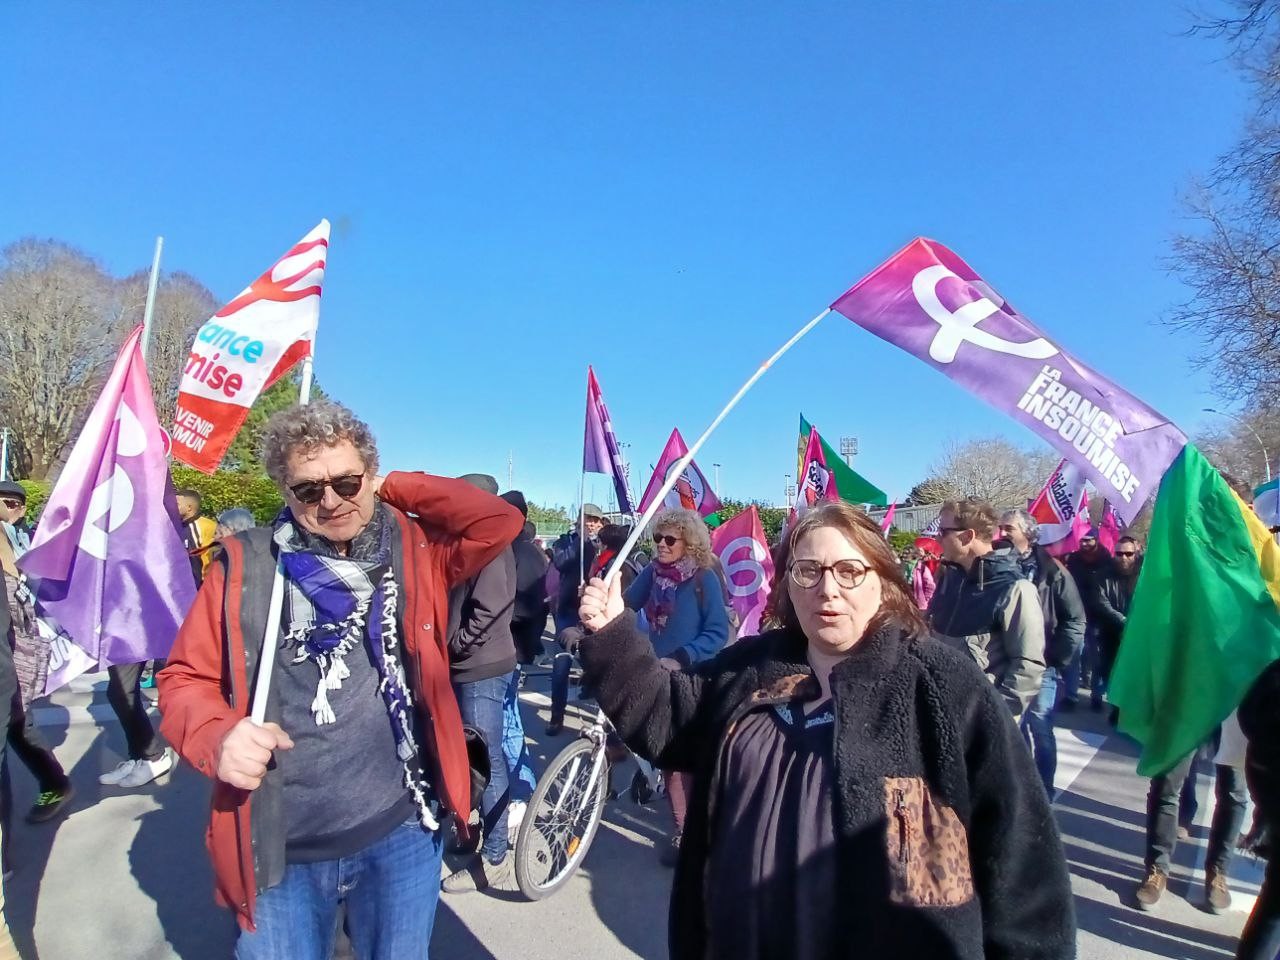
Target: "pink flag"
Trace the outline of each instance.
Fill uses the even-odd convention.
[[[167,437],[159,426],[140,345],[141,325],[130,334],[50,496],[30,550],[18,561],[21,568],[36,584],[36,601],[38,613],[58,626],[87,656],[60,656],[51,669],[46,692],[54,689],[90,663],[99,668],[166,657],[196,593],[191,565],[181,539],[175,498],[167,462]]]
[[[797,515],[801,516],[822,500],[840,500],[834,474],[827,464],[817,428],[811,428],[802,466],[796,506]]]
[[[692,510],[705,517],[720,510],[720,501],[695,462],[691,461],[664,501],[664,507]],[[678,461],[687,454],[688,449],[678,429],[674,429],[668,440],[652,476],[644,492],[638,510],[641,514],[647,510],[657,492]]]
[[[896,510],[896,502],[891,503],[881,523],[882,531],[887,538],[892,525],[893,520]]]
[[[593,369],[589,365],[584,440],[583,471],[603,474],[612,476],[620,512],[633,513],[619,445]]]
[[[1114,553],[1117,542],[1122,534],[1124,526],[1114,506],[1108,501],[1104,501],[1104,507],[1101,521],[1098,528],[1098,543],[1109,553]]]
[[[283,376],[295,363],[312,354],[327,254],[330,225],[326,219],[288,250],[275,264],[198,330],[185,368],[173,428],[173,457],[207,473],[213,473],[239,430],[260,392]]]
[[[712,549],[722,563],[732,604],[740,619],[739,637],[755,635],[760,631],[760,618],[769,595],[774,569],[772,559],[763,530],[757,507],[753,505],[720,526],[712,535]]]
[[[1032,504],[1029,511],[1039,524],[1039,542],[1052,556],[1062,556],[1078,549],[1079,541],[1089,529],[1088,499],[1083,472],[1074,463],[1063,459],[1047,479],[1044,487]]]

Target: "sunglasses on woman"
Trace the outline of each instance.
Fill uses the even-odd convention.
[[[845,559],[829,565],[822,564],[815,560],[797,560],[790,565],[790,574],[793,581],[802,588],[809,589],[818,585],[827,571],[831,571],[838,586],[845,589],[857,588],[864,580],[870,568],[861,561],[853,559]]]
[[[364,474],[352,474],[323,480],[305,481],[288,487],[292,494],[300,503],[311,505],[318,503],[324,498],[326,488],[331,487],[340,498],[347,500],[354,498],[362,488],[364,480]]]
[[[682,540],[681,537],[670,535],[657,535],[655,534],[653,538],[655,545],[660,545],[664,543],[669,547],[674,547],[674,545]]]

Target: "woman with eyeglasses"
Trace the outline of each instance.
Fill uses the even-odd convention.
[[[697,513],[682,509],[669,509],[659,512],[652,523],[655,558],[625,590],[625,605],[634,610],[643,610],[648,626],[648,641],[660,670],[679,671],[712,659],[726,644],[729,628],[720,580],[714,570],[714,558],[706,525]],[[675,828],[669,842],[660,846],[660,856],[664,866],[676,865],[688,805],[686,775],[678,770],[663,770]]]
[[[1045,794],[1004,702],[971,659],[930,639],[896,558],[875,522],[848,504],[829,502],[810,509],[784,539],[775,591],[781,628],[739,642],[691,669],[666,670],[641,636],[616,586],[594,579],[583,592],[581,620],[593,632],[581,644],[581,657],[603,708],[633,751],[691,775],[692,789],[671,900],[670,953],[673,958],[1022,958],[1044,960],[1075,957],[1075,924],[1065,856]]]

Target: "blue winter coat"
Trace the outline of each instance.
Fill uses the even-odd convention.
[[[664,630],[659,632],[650,624],[649,637],[657,657],[674,659],[686,668],[714,657],[724,646],[728,638],[729,626],[721,583],[714,571],[705,568],[677,588],[673,608]],[[639,574],[625,593],[625,603],[630,609],[642,610],[649,599],[654,581],[654,564],[650,564]]]

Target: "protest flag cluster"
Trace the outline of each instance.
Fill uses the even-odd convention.
[[[1054,556],[1063,556],[1078,549],[1081,539],[1090,527],[1088,508],[1089,504],[1084,475],[1074,463],[1065,459],[1060,461],[1029,508],[1029,512],[1039,525],[1038,543]]]
[[[1129,393],[1063,351],[948,248],[919,237],[834,301],[833,310],[933,367],[1041,436],[1081,471],[1112,506],[1116,524],[1131,523],[1148,500],[1155,497],[1151,534],[1108,695],[1119,710],[1119,727],[1142,743],[1140,774],[1160,774],[1198,747],[1238,704],[1263,667],[1280,657],[1280,549],[1267,529],[1175,425]]]

